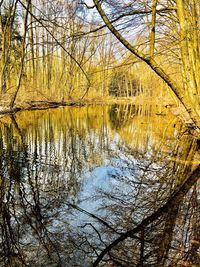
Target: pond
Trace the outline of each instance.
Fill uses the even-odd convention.
[[[199,248],[200,234],[199,189],[198,178],[200,174],[198,145],[194,137],[188,134],[187,129],[162,106],[150,104],[138,105],[119,105],[76,107],[69,107],[46,110],[21,112],[13,116],[2,117],[0,121],[0,266],[61,267],[123,266],[127,267],[152,266],[158,267],[167,266],[200,266],[200,255]]]

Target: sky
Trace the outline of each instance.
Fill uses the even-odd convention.
[[[85,0],[85,3],[90,6],[94,5],[93,0]]]

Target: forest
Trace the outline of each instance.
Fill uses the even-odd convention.
[[[1,105],[13,107],[18,103],[22,105],[38,100],[65,101],[71,99],[118,97],[131,97],[139,96],[143,99],[154,96],[164,102],[171,98],[175,101],[182,103],[194,120],[198,120],[199,91],[199,24],[198,19],[199,5],[198,1],[133,1],[108,1],[96,2],[92,5],[91,1],[37,1],[5,0],[0,2],[1,8],[0,21],[1,41]]]
[[[200,0],[0,0],[0,267],[178,267],[200,267],[200,262],[200,121]]]

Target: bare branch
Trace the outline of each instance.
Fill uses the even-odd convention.
[[[48,27],[43,24],[41,20],[36,17],[29,9],[28,12],[43,28],[51,35],[51,36],[60,47],[67,53],[78,66],[79,67],[86,78],[88,83],[88,86],[86,92],[88,92],[89,88],[91,84],[90,85],[90,80],[87,74],[81,65],[72,54],[68,51],[67,50],[62,44],[51,32],[48,28]],[[19,0],[20,4],[26,9],[26,7],[23,3],[23,2]],[[85,93],[83,97],[82,98],[84,97],[86,93]]]

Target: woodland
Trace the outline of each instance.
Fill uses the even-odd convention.
[[[14,0],[0,0],[0,267],[167,267],[200,267],[200,190],[199,186],[200,164],[200,0]]]
[[[122,1],[109,0],[103,1],[54,1],[32,0],[28,1],[16,0],[2,0],[0,4],[1,10],[0,16],[1,46],[0,83],[1,91],[1,109],[27,106],[30,107],[40,105],[40,101],[65,103],[69,100],[78,101],[85,99],[102,99],[119,97],[149,99],[165,103],[172,103],[182,107],[189,116],[193,125],[199,129],[200,123],[199,95],[200,81],[199,73],[200,68],[199,39],[199,14],[200,6],[198,0],[136,1],[132,0]]]

